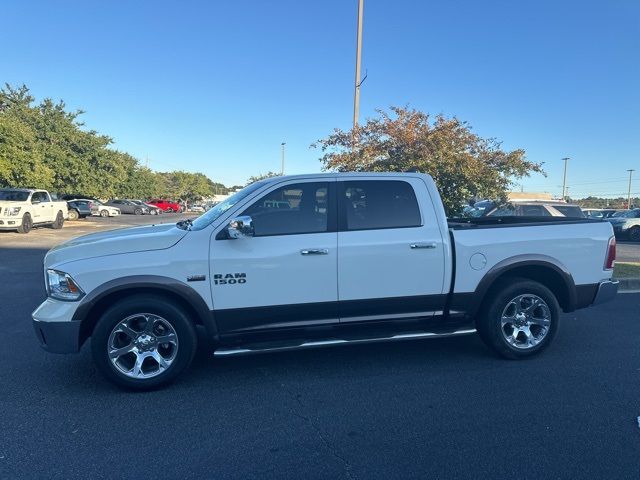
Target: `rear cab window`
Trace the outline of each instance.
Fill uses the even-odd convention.
[[[414,189],[410,183],[400,180],[363,180],[338,182],[341,184],[338,190],[339,202],[339,214],[340,230],[346,231],[422,227],[422,218]]]

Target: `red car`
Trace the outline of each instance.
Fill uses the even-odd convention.
[[[159,199],[153,199],[146,203],[155,206],[159,208],[165,212],[178,212],[178,213],[182,212],[182,208],[180,204],[172,201]]]

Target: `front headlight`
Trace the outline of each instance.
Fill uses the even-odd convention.
[[[69,274],[48,268],[46,272],[47,284],[47,292],[50,297],[55,299],[67,301],[76,301],[83,297],[84,293],[71,277]]]
[[[21,207],[7,207],[5,210],[5,214],[9,216],[17,216],[21,210]]]

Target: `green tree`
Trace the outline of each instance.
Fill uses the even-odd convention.
[[[38,145],[36,135],[33,129],[23,123],[13,115],[7,112],[0,112],[0,187],[32,187],[49,188],[53,185],[54,172],[42,162],[44,157]]]
[[[506,199],[506,194],[515,179],[527,176],[534,172],[544,173],[541,164],[527,161],[523,150],[504,151],[497,140],[482,138],[471,131],[471,127],[465,122],[440,115],[433,117],[417,110],[404,107],[391,107],[389,112],[378,110],[379,116],[350,131],[336,129],[327,137],[312,144],[312,148],[320,148],[323,154],[320,159],[325,170],[342,171],[371,171],[378,172],[415,170],[430,174],[438,185],[447,214],[451,216],[459,214],[466,200],[472,197]]]
[[[69,111],[63,101],[56,102],[47,98],[36,104],[26,85],[17,88],[7,85],[0,92],[0,186],[31,186],[49,189],[58,193],[82,194],[99,198],[145,198],[164,196],[191,201],[229,191],[222,184],[213,182],[203,174],[178,171],[165,173],[155,172],[141,165],[137,159],[127,153],[112,149],[112,138],[86,129],[80,119],[82,110]]]

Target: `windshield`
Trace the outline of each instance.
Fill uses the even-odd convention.
[[[0,200],[5,201],[14,201],[23,202],[27,200],[29,196],[29,192],[22,191],[16,190],[4,190],[0,192]]]
[[[217,204],[205,213],[192,221],[190,224],[191,230],[201,230],[205,228],[236,204],[262,187],[269,181],[267,180],[263,180],[249,185]]]
[[[636,218],[638,215],[638,211],[634,210],[628,210],[630,211],[622,212],[621,211],[618,215],[614,215],[617,217],[622,218]]]

